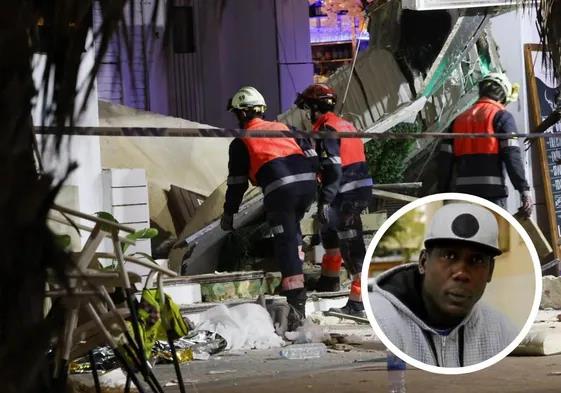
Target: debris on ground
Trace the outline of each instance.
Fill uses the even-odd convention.
[[[211,355],[221,352],[226,348],[226,340],[218,334],[213,332],[202,330],[193,330],[187,335],[174,341],[174,344],[179,362],[181,363],[193,360],[208,360]],[[173,360],[171,350],[168,342],[160,340],[155,343],[152,352],[153,357],[157,363],[171,363]]]
[[[227,369],[225,370],[212,370],[208,372],[209,375],[224,374],[231,373],[235,373],[238,371],[236,370]]]
[[[333,316],[341,319],[345,319],[352,320],[356,322],[364,324],[368,324],[369,322],[367,318],[364,318],[347,314],[340,312],[330,310],[325,312],[325,315],[329,316]]]
[[[217,333],[225,339],[227,344],[226,349],[265,349],[279,347],[284,344],[282,338],[277,335],[270,316],[266,309],[259,305],[252,303],[246,303],[229,308],[222,304],[216,306],[204,312],[201,316],[201,323],[197,326],[196,330],[204,330]]]
[[[345,320],[341,318],[336,316],[328,315],[323,312],[314,312],[309,317],[315,324],[320,325],[326,325],[328,326],[337,325],[341,323],[348,324],[357,324],[356,321],[349,320]]]
[[[320,343],[325,341],[329,339],[329,335],[326,332],[325,328],[322,327],[313,323],[313,321],[309,319],[305,319],[302,325],[292,332],[287,331],[285,334],[286,339],[296,344],[311,343]]]
[[[116,368],[99,376],[99,382],[101,390],[101,393],[122,393],[126,384],[126,376],[120,368]],[[77,376],[70,375],[68,379],[68,393],[94,393],[96,392],[93,378],[84,378],[78,379]],[[131,385],[130,390],[132,392],[137,392],[137,388]]]
[[[310,359],[319,358],[327,353],[327,347],[322,343],[307,343],[305,344],[295,344],[288,346],[284,348],[280,351],[280,355],[284,358],[289,359]]]
[[[93,348],[92,353],[93,357],[96,363],[98,372],[104,373],[119,367],[120,365],[111,348],[107,346],[102,347]],[[92,368],[89,360],[89,356],[83,356],[72,361],[69,366],[69,372],[73,374],[88,373],[92,371]]]

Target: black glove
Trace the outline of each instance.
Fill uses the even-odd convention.
[[[325,225],[329,223],[329,205],[323,204],[318,204],[318,209],[317,216],[318,220],[320,223]]]
[[[220,227],[225,231],[233,231],[233,215],[227,213],[223,213],[220,223]]]
[[[519,211],[526,217],[530,217],[532,211],[532,207],[533,203],[530,191],[525,191],[520,194],[521,202],[522,205],[520,206]]]

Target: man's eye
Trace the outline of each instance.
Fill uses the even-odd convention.
[[[456,260],[457,256],[456,252],[455,252],[451,250],[444,250],[441,255],[444,258],[448,260]]]
[[[472,263],[478,265],[484,264],[487,262],[487,258],[484,258],[486,257],[479,255],[477,255],[472,257]]]

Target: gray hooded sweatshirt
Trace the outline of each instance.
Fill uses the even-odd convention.
[[[513,341],[519,332],[507,317],[487,305],[478,302],[464,320],[448,332],[439,332],[426,323],[426,312],[421,295],[422,277],[418,270],[418,264],[414,263],[392,268],[377,277],[370,298],[373,314],[379,326],[390,341],[405,353],[422,363],[443,367],[461,367],[479,363],[492,357],[501,351]]]

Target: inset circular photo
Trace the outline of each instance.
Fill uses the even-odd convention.
[[[415,201],[400,209],[387,220],[376,234],[368,248],[362,272],[362,288],[367,316],[377,335],[390,350],[412,366],[431,372],[443,374],[462,374],[480,370],[501,360],[513,350],[527,334],[537,314],[542,290],[541,270],[537,253],[528,235],[512,215],[487,200],[464,194],[448,193],[432,195]]]

